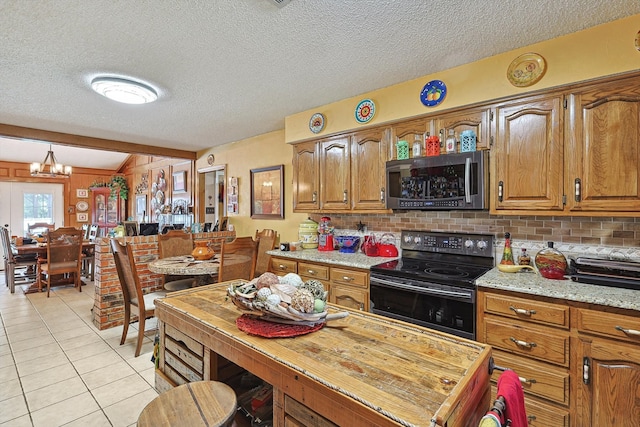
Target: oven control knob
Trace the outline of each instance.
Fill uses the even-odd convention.
[[[420,236],[416,236],[414,239],[414,241],[416,245],[420,245],[422,238]]]
[[[487,247],[487,242],[483,240],[479,241],[478,241],[477,245],[478,249],[483,250],[485,250]]]
[[[464,244],[464,247],[468,249],[469,249],[473,248],[474,244],[474,243],[471,239],[467,239]]]
[[[411,243],[412,239],[412,236],[410,235],[405,235],[404,238],[405,243]]]

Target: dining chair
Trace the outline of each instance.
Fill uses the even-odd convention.
[[[46,233],[54,230],[55,228],[55,224],[51,224],[42,222],[36,222],[38,223],[30,224],[28,226],[28,233],[31,237],[32,234],[46,234]]]
[[[133,307],[139,323],[135,357],[139,356],[144,336],[146,318],[155,317],[155,306],[154,299],[166,297],[166,292],[160,291],[145,294],[143,293],[133,252],[130,245],[123,245],[117,240],[112,238],[110,241],[111,250],[113,254],[120,285],[123,293],[124,311],[125,309],[123,330],[120,345],[125,343],[129,325],[131,321],[132,306]]]
[[[72,227],[62,227],[48,233],[47,252],[47,259],[37,264],[38,268],[37,277],[38,289],[41,290],[43,281],[47,287],[47,297],[50,297],[50,289],[55,276],[63,275],[73,279],[73,283],[77,288],[80,293],[82,289],[81,275],[82,263],[82,252],[83,236],[82,231]]]
[[[265,229],[261,231],[256,230],[255,239],[258,243],[256,264],[254,276],[258,277],[262,274],[269,271],[271,256],[266,252],[272,250],[276,247],[279,237],[276,231],[271,229]]]
[[[10,288],[10,293],[15,293],[15,284],[27,284],[32,283],[35,279],[35,275],[37,260],[37,256],[26,256],[14,255],[11,245],[8,228],[0,227],[0,237],[3,254],[5,281],[6,285]],[[23,275],[23,271],[22,267],[30,268],[34,273]]]
[[[230,242],[223,241],[221,245],[220,260],[220,264],[218,274],[218,282],[229,281],[227,280],[242,279],[251,280],[255,277],[255,272],[258,244],[250,235],[246,237],[238,237],[234,240]]]
[[[83,248],[82,254],[83,256],[83,275],[88,278],[93,282],[95,278],[95,247],[93,246],[88,248]],[[97,237],[99,229],[98,225],[92,224],[87,226],[86,234],[84,239],[94,243]],[[84,230],[86,224],[82,226]]]
[[[166,258],[176,256],[191,255],[194,247],[192,234],[186,232],[182,230],[171,230],[164,234],[158,234],[158,248],[159,258]],[[168,275],[163,276],[163,286],[166,291],[174,291],[186,289],[195,286],[195,278],[182,276]]]

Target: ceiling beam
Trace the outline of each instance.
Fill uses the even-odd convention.
[[[9,125],[0,123],[0,136],[49,142],[61,145],[76,147],[89,148],[115,152],[163,157],[178,158],[192,160],[197,160],[197,152],[132,143],[128,142],[83,136]]]

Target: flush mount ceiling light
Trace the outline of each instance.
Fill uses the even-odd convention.
[[[94,91],[112,100],[123,103],[132,104],[141,104],[153,102],[157,100],[158,96],[157,92],[150,86],[134,81],[121,78],[111,77],[96,77],[91,81],[91,86]]]

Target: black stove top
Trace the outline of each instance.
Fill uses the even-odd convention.
[[[401,236],[402,258],[376,265],[371,268],[372,274],[377,274],[420,281],[469,287],[475,285],[475,280],[493,267],[493,236],[489,235],[416,231],[403,231]]]

